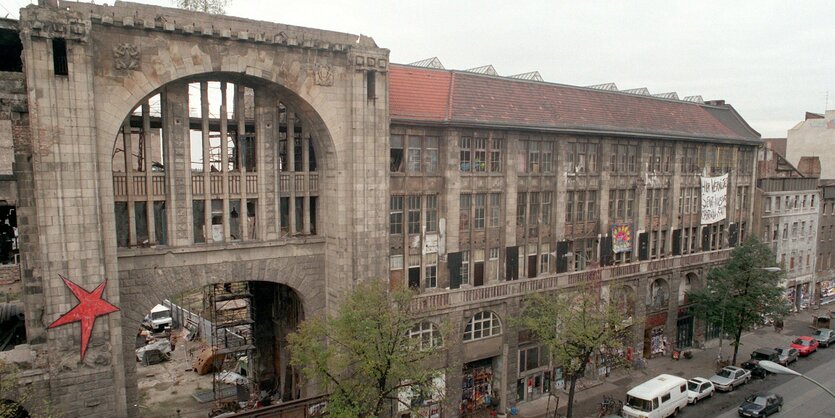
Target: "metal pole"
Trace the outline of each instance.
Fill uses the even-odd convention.
[[[835,399],[835,393],[834,393],[829,389],[824,386],[820,383],[807,376],[803,374],[799,374],[799,376],[813,383],[825,391],[831,396]]]

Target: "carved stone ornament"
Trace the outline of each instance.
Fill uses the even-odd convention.
[[[118,70],[135,70],[139,67],[140,50],[138,46],[130,43],[123,43],[114,47],[113,51],[115,62],[115,68]]]
[[[333,71],[331,65],[325,64],[316,64],[314,71],[314,80],[316,85],[327,86],[333,86],[334,80]]]

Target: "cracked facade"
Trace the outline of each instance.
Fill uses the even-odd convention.
[[[730,249],[748,235],[753,222],[754,162],[760,136],[724,101],[702,103],[456,71],[389,64],[389,53],[367,37],[128,3],[107,6],[62,2],[61,7],[32,6],[22,9],[20,23],[6,23],[22,40],[23,73],[4,72],[1,146],[14,143],[14,165],[7,181],[20,233],[19,262],[28,342],[35,354],[27,380],[72,416],[136,416],[137,397],[133,334],[147,312],[160,301],[185,290],[236,280],[277,283],[296,292],[301,318],[331,309],[356,281],[380,277],[421,290],[417,302],[431,324],[449,321],[457,331],[445,342],[447,400],[440,407],[446,416],[457,416],[462,399],[474,398],[489,386],[505,406],[541,397],[544,385],[561,380],[560,372],[548,366],[536,343],[507,325],[527,292],[568,289],[598,279],[605,295],[625,302],[632,317],[630,349],[635,355],[656,356],[663,338],[680,346],[696,345],[717,331],[688,314],[685,291],[701,285],[708,269],[728,258]],[[105,298],[122,310],[98,319],[85,360],[78,363],[78,327],[68,326],[47,331],[46,326],[76,303],[57,275],[61,274],[90,289],[109,277]],[[700,225],[699,176],[728,174],[727,219],[709,226]],[[414,331],[432,341],[436,326]],[[301,396],[315,396],[317,388],[307,385]],[[606,371],[595,366],[588,377]]]

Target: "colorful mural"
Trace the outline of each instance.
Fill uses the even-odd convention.
[[[617,223],[612,225],[611,233],[613,238],[613,253],[619,253],[628,252],[632,250],[633,235],[632,230],[632,223]]]

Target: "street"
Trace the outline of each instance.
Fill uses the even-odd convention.
[[[800,417],[835,417],[835,399],[814,384],[800,377],[787,375],[770,375],[764,379],[755,379],[730,393],[718,393],[694,406],[689,406],[679,415],[683,417],[736,417],[738,407],[748,395],[760,392],[772,392],[783,396],[784,404],[781,412],[771,416]],[[830,389],[835,388],[835,348],[821,348],[815,353],[792,364],[791,368],[810,377]]]

